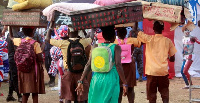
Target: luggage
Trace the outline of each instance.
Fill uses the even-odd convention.
[[[156,2],[155,3],[153,2],[142,2],[143,6],[143,14],[144,18],[152,20],[157,20],[166,21],[172,23],[180,23],[181,21],[181,16],[182,6],[178,6],[165,4]]]
[[[17,26],[33,26],[42,27],[46,27],[47,25],[46,16],[45,18],[42,14],[42,10],[40,9],[35,9],[20,11],[14,11],[11,9],[4,9],[3,12],[2,25]]]
[[[70,12],[70,15],[68,15],[55,11],[55,23],[57,24],[66,25],[70,25],[75,29],[73,30],[78,30],[92,28],[107,26],[112,25],[121,24],[138,21],[142,21],[143,19],[142,5],[141,2],[125,2],[127,3],[123,3],[114,5],[99,7],[91,9],[86,10],[82,10],[78,11]]]

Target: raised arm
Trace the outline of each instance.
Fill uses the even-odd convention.
[[[199,44],[200,44],[200,42],[195,36],[195,42]]]
[[[4,26],[3,30],[2,31],[0,36],[4,36],[6,31],[7,31],[8,27],[9,26]]]
[[[13,40],[14,39],[12,31],[12,27],[10,26],[8,26],[9,34],[10,39]]]
[[[48,29],[45,41],[49,43],[50,43],[51,35],[51,31],[53,31],[53,29],[54,21],[52,21],[51,20],[50,25]]]

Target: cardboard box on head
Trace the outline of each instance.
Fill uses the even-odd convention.
[[[188,22],[187,24],[183,26],[182,31],[183,33],[187,28],[190,32],[193,31],[196,26],[195,26],[193,22],[189,21]]]

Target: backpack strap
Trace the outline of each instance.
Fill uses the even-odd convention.
[[[71,43],[78,43],[80,39],[76,39],[75,41],[69,39],[67,40]]]
[[[124,39],[124,44],[127,44],[127,38]]]
[[[110,43],[107,47],[111,47],[114,43]],[[98,46],[103,46],[102,43],[99,43]]]
[[[25,42],[25,39],[23,38],[22,37],[21,42]]]
[[[116,39],[118,40],[118,44],[121,44],[121,40],[120,39]]]
[[[34,44],[36,41],[32,39],[31,41],[30,39],[30,44]]]
[[[113,44],[114,43],[110,43],[107,47],[111,47]]]

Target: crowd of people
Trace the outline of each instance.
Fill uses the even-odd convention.
[[[146,85],[147,97],[150,103],[156,103],[156,98],[157,88],[160,93],[163,103],[169,103],[169,94],[168,61],[174,62],[175,58],[176,48],[170,39],[162,35],[162,31],[164,30],[164,22],[160,21],[154,21],[153,29],[156,35],[148,35],[143,32],[143,30],[138,28],[138,22],[133,23],[131,32],[127,32],[126,27],[106,26],[96,30],[95,34],[101,32],[104,39],[103,43],[95,44],[93,37],[90,32],[92,30],[81,30],[75,31],[72,27],[65,25],[55,25],[53,20],[48,24],[47,32],[45,34],[46,38],[37,32],[35,27],[24,27],[4,26],[3,30],[1,30],[1,36],[5,36],[5,39],[0,40],[0,87],[6,74],[9,74],[9,86],[8,95],[6,99],[7,102],[16,100],[13,96],[14,91],[17,93],[18,101],[23,103],[27,103],[31,93],[32,95],[33,103],[38,103],[38,94],[45,94],[45,85],[51,87],[55,87],[55,76],[58,75],[58,86],[56,90],[60,90],[58,95],[60,103],[70,103],[73,101],[76,103],[122,103],[122,96],[127,96],[129,103],[134,103],[135,94],[134,91],[134,86],[136,86],[136,69],[135,62],[137,66],[140,76],[138,81],[142,81],[143,67],[142,45],[146,43],[146,49],[145,53],[146,59],[145,72],[147,79]],[[199,43],[198,39],[189,35],[190,31],[186,25],[183,29],[185,35],[183,40],[184,46],[183,54],[184,58],[182,70],[183,77],[187,88],[189,84],[187,79],[189,78],[188,70],[192,62],[193,48],[192,48],[195,42]],[[49,82],[44,84],[44,74],[43,63],[49,76]],[[198,24],[200,27],[200,20]]]

